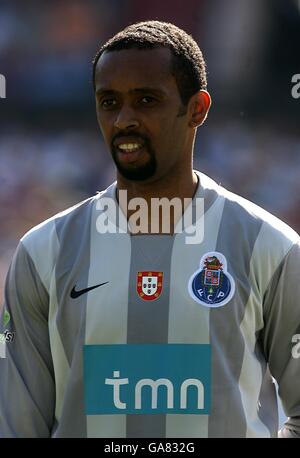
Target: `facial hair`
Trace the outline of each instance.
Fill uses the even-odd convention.
[[[119,137],[125,138],[125,135],[119,134],[115,136],[111,143],[111,151],[112,157],[119,173],[126,179],[133,181],[144,181],[150,178],[155,174],[157,167],[157,163],[154,151],[148,139],[144,137],[139,136],[143,141],[143,147],[147,150],[149,157],[148,161],[144,164],[139,166],[133,166],[127,168],[121,164],[118,158],[118,154],[119,152],[118,148],[114,146],[114,141]]]

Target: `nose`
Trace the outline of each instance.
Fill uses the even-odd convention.
[[[120,130],[124,130],[132,128],[136,128],[139,127],[139,123],[135,115],[134,110],[132,110],[129,106],[124,104],[120,110],[114,124],[115,127]]]

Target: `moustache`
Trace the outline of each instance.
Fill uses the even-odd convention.
[[[119,132],[118,134],[114,135],[111,141],[111,149],[114,150],[116,149],[118,145],[116,145],[117,140],[121,137],[123,141],[124,140],[129,137],[131,144],[134,140],[134,142],[138,142],[142,144],[144,146],[148,147],[149,150],[151,150],[151,143],[148,137],[145,136],[141,134],[127,133],[129,132],[125,133]]]

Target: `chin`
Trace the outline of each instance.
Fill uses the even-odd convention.
[[[131,181],[135,181],[142,182],[148,181],[155,177],[156,173],[156,164],[152,163],[149,163],[144,166],[141,166],[134,169],[129,169],[124,167],[119,164],[115,164],[117,165],[118,172],[121,176],[127,180]]]

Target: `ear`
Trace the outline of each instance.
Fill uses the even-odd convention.
[[[189,127],[196,128],[203,124],[208,114],[209,109],[211,105],[211,98],[209,93],[205,90],[200,90],[192,97],[189,103],[190,107],[190,114]]]

